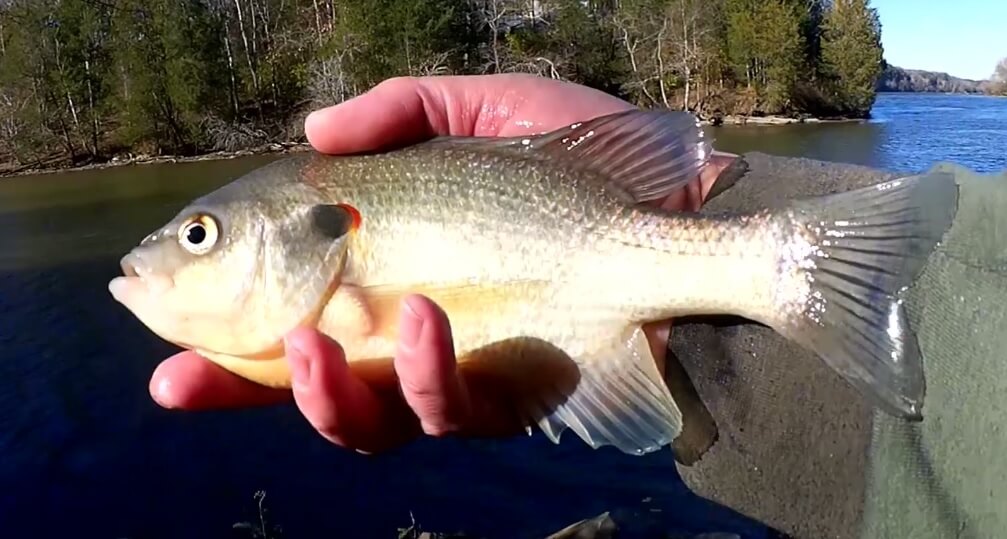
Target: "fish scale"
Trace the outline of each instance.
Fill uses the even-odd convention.
[[[655,203],[696,180],[710,157],[710,143],[693,115],[669,111],[627,111],[592,119],[537,136],[509,138],[442,137],[392,151],[356,156],[296,155],[266,165],[198,199],[122,259],[124,275],[109,283],[112,294],[160,337],[193,350],[238,375],[268,386],[290,387],[290,374],[283,356],[282,336],[298,325],[311,325],[339,341],[353,369],[378,366],[388,373],[396,348],[400,304],[408,294],[421,293],[441,306],[449,318],[461,374],[502,396],[499,402],[555,440],[568,428],[593,448],[610,445],[630,454],[648,453],[676,440],[685,420],[653,356],[642,325],[684,315],[733,314],[761,322],[810,350],[881,409],[907,419],[920,419],[925,393],[922,360],[899,297],[949,227],[957,207],[957,188],[949,174],[936,173],[900,178],[875,186],[787,204],[747,215],[703,215],[662,210]]]

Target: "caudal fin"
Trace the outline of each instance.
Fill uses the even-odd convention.
[[[800,279],[809,286],[801,312],[788,315],[778,329],[781,333],[816,352],[826,363],[860,391],[870,396],[889,413],[912,419],[921,419],[925,388],[923,361],[915,335],[910,329],[900,295],[917,278],[930,254],[950,227],[957,209],[958,189],[952,174],[932,172],[921,175],[902,178],[848,192],[799,201],[791,207],[794,220],[810,237],[813,254],[795,262],[806,262],[808,267]]]

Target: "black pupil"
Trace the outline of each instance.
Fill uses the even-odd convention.
[[[197,224],[190,227],[187,231],[186,236],[187,240],[192,244],[197,245],[203,242],[206,238],[206,228],[202,225]]]

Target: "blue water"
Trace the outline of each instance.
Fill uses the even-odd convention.
[[[542,537],[575,521],[609,511],[638,514],[637,527],[692,532],[733,531],[750,538],[766,537],[764,528],[740,515],[692,495],[680,482],[670,450],[638,458],[607,448],[595,452],[571,434],[555,446],[541,435],[494,441],[422,440],[387,454],[367,457],[331,445],[314,433],[292,405],[201,413],[167,412],[151,402],[146,385],[157,362],[174,352],[109,297],[105,284],[119,271],[117,261],[123,252],[193,197],[261,163],[259,158],[219,162],[135,167],[0,181],[0,518],[1,537],[152,538],[248,537],[231,531],[233,523],[258,519],[253,493],[264,489],[270,518],[283,527],[285,537],[391,537],[413,517],[428,531],[463,531],[489,538]],[[940,160],[954,160],[985,172],[1007,167],[1007,100],[953,96],[881,95],[871,123],[718,129],[719,147],[738,152],[749,149],[872,165],[895,170],[921,170]]]
[[[950,161],[966,166],[978,172],[997,172],[1007,169],[1007,98],[964,95],[885,93],[879,95],[872,111],[872,118],[866,122],[777,126],[732,126],[709,129],[715,138],[718,149],[740,153],[751,151],[864,165],[899,172],[921,172],[939,162]]]

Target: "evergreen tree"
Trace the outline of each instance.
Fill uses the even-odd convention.
[[[754,50],[757,62],[759,79],[765,90],[765,96],[770,108],[775,110],[791,112],[794,92],[801,77],[801,71],[806,65],[802,57],[805,43],[801,33],[802,13],[801,5],[790,0],[767,0],[761,3],[756,13],[755,20],[759,21],[755,34]]]
[[[463,69],[468,33],[466,22],[467,3],[462,0],[357,0],[341,5],[336,28],[336,39],[355,49],[357,60],[347,68],[357,87],[368,88],[385,79],[397,76],[434,74]]]
[[[52,0],[21,1],[9,3],[4,12],[4,53],[0,69],[0,80],[8,94],[20,96],[22,105],[11,111],[10,125],[21,124],[19,140],[10,142],[14,153],[24,155],[30,145],[43,147],[54,142],[60,145],[73,162],[97,155],[104,91],[103,83],[107,66],[105,36],[107,32],[107,20],[102,10],[83,0],[56,1]]]
[[[219,38],[220,34],[206,5],[196,0],[124,0],[118,5],[113,22],[115,60],[118,77],[117,92],[118,101],[124,113],[122,125],[123,139],[126,144],[150,143],[159,151],[163,145],[171,152],[190,152],[204,145],[199,128],[202,118],[217,113],[226,106],[226,86],[221,75],[224,71]]]
[[[757,37],[759,24],[757,14],[760,4],[759,0],[724,0],[724,11],[726,15],[726,46],[727,56],[735,77],[750,87],[758,82]]]
[[[881,42],[881,26],[876,10],[869,6],[869,0],[833,0],[824,18],[822,32],[822,48],[823,70],[831,80],[833,103],[840,112],[863,117],[868,114],[875,100],[877,81],[882,72],[883,50]]]
[[[786,0],[726,0],[725,7],[727,15],[727,44],[728,56],[737,77],[744,81],[747,86],[756,86],[767,101],[767,108],[773,111],[788,111],[791,107],[791,101],[805,63],[803,57],[805,42],[801,30],[804,12],[802,3]]]

